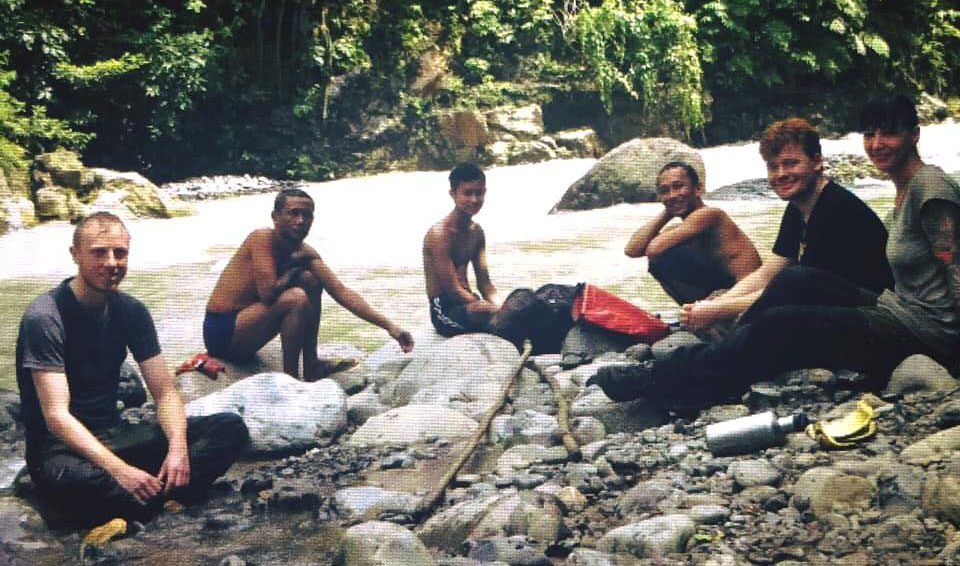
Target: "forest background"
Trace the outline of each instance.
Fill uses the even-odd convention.
[[[443,113],[538,102],[547,131],[590,126],[611,146],[625,140],[609,126],[625,113],[642,119],[631,135],[668,135],[698,146],[754,138],[770,120],[797,113],[809,116],[827,133],[849,130],[865,94],[880,88],[935,95],[954,103],[960,88],[960,13],[956,0],[466,0],[451,2],[396,0],[141,0],[132,7],[124,0],[0,0],[0,166],[8,181],[26,178],[31,156],[60,147],[81,152],[85,164],[140,172],[157,182],[211,173],[255,173],[274,177],[319,180],[372,168],[362,155],[374,147],[390,146],[390,169],[445,168],[450,163],[424,161],[417,147],[436,142]]]

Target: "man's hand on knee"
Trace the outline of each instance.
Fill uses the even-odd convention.
[[[190,465],[188,452],[186,448],[169,450],[158,474],[158,478],[163,482],[164,488],[164,493],[169,493],[171,490],[188,485],[190,481]]]
[[[130,465],[124,464],[125,467],[114,474],[115,479],[129,494],[142,504],[146,503],[151,499],[160,494],[163,489],[163,482],[158,478],[150,474],[143,470]]]

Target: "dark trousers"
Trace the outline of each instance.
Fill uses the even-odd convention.
[[[660,284],[666,293],[680,305],[704,299],[716,290],[730,288],[737,282],[721,262],[716,259],[695,251],[688,244],[681,244],[670,249],[649,262],[648,271]]]
[[[72,451],[61,442],[54,442],[39,449],[37,456],[28,456],[28,466],[44,518],[51,528],[70,528],[97,525],[117,517],[143,521],[150,519],[160,510],[163,502],[159,497],[144,504],[137,502],[108,472]],[[209,486],[233,464],[249,441],[249,435],[241,417],[232,413],[221,413],[203,417],[190,417],[187,422],[187,435],[191,479],[189,484],[171,493],[168,497],[187,502],[200,498]],[[124,424],[95,432],[99,440],[125,462],[156,476],[167,454],[167,439],[159,425],[145,423],[136,425]]]
[[[885,386],[891,371],[909,355],[920,353],[937,359],[942,358],[921,342],[894,317],[876,306],[876,295],[829,273],[809,268],[792,268],[777,278],[726,339],[718,342],[679,348],[669,357],[654,366],[651,396],[686,406],[701,406],[744,393],[752,383],[772,378],[785,371],[809,368],[845,369],[865,372],[877,388]]]

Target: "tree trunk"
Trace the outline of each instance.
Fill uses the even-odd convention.
[[[283,92],[283,79],[282,58],[281,49],[283,33],[283,27],[284,17],[287,0],[281,0],[277,17],[275,45],[275,68],[276,90],[278,97],[281,97]]]

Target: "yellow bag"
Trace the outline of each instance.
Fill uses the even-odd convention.
[[[877,425],[874,419],[874,410],[865,399],[861,399],[854,411],[840,418],[829,421],[822,421],[809,425],[806,429],[807,434],[822,445],[828,447],[849,447],[864,439],[871,437],[876,433]]]

